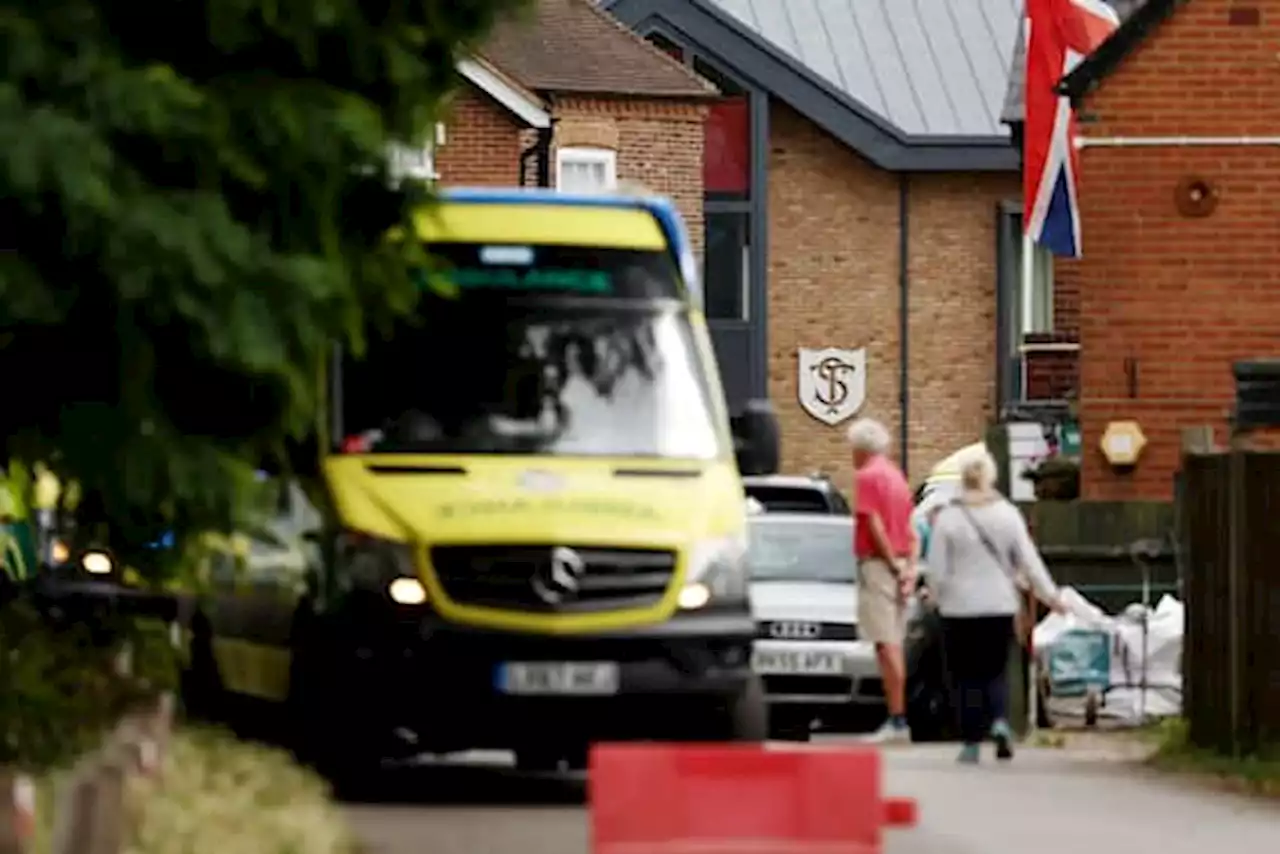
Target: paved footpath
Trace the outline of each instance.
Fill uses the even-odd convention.
[[[916,797],[920,806],[919,827],[889,833],[885,854],[1253,854],[1280,854],[1280,805],[1213,791],[1185,781],[1160,777],[1114,755],[1075,749],[1024,748],[1012,764],[958,767],[951,746],[913,746],[886,750],[886,794]],[[370,854],[587,854],[587,828],[580,780],[522,778],[498,766],[501,760],[490,757],[478,764],[397,772],[386,780],[384,796],[398,802],[350,806],[351,820]]]

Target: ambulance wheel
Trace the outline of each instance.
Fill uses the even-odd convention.
[[[333,667],[325,667],[325,643],[314,634],[294,646],[290,671],[290,689],[287,715],[292,731],[291,745],[297,758],[327,780],[338,797],[345,799],[360,799],[367,793],[378,777],[384,757],[374,730],[359,718],[361,692],[349,690]]]
[[[225,718],[225,697],[222,682],[212,647],[211,629],[207,618],[198,614],[192,621],[189,660],[180,677],[180,687],[183,710],[188,719],[204,723],[219,724],[229,723]]]
[[[380,775],[383,756],[366,732],[362,732],[358,724],[344,718],[341,702],[330,710],[311,706],[310,712],[300,719],[294,719],[294,751],[299,760],[310,766],[329,783],[337,797],[348,800],[359,800],[368,794]]]

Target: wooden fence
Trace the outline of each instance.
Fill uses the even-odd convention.
[[[1187,550],[1186,596],[1187,622],[1184,649],[1184,709],[1193,745],[1229,755],[1250,755],[1280,747],[1280,452],[1236,450],[1184,455],[1179,510],[1182,542]]]

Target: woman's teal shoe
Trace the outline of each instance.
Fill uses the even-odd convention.
[[[991,729],[991,736],[996,746],[996,758],[1005,761],[1010,760],[1014,757],[1013,744],[1013,734],[1007,721],[1001,719],[994,722]]]
[[[966,743],[963,746],[956,760],[962,764],[977,764],[980,760],[980,756],[979,745]]]

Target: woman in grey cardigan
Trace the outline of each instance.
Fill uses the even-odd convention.
[[[938,512],[932,527],[928,555],[927,582],[930,596],[941,615],[947,668],[954,683],[964,745],[958,760],[970,764],[979,760],[979,745],[989,736],[995,742],[997,759],[1012,759],[1012,733],[1007,720],[1008,690],[1005,672],[1017,614],[1022,602],[1021,586],[1025,579],[1039,598],[1056,611],[1061,611],[1059,592],[1034,545],[1021,512],[995,489],[996,463],[981,444],[958,459],[963,494]]]

